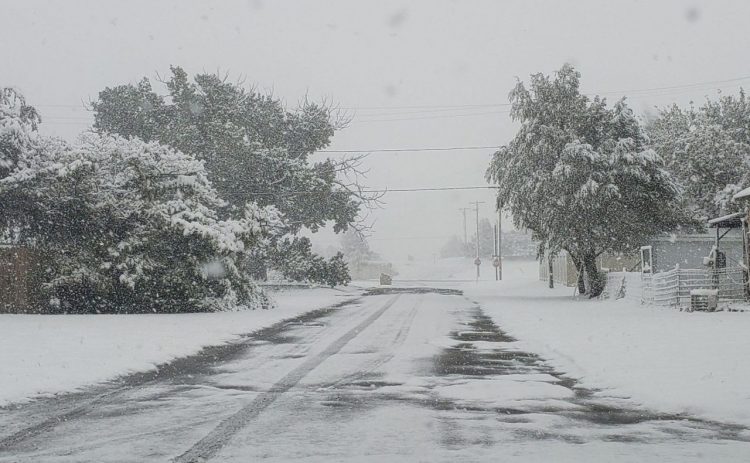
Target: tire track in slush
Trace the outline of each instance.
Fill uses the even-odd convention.
[[[404,343],[413,323],[415,317],[419,308],[423,302],[423,296],[419,294],[419,298],[410,310],[403,318],[395,337],[391,342],[387,343],[389,347],[387,352],[379,357],[362,364],[357,372],[345,376],[333,382],[322,386],[321,389],[337,388],[358,381],[362,380],[372,373],[372,371],[383,365],[391,360],[395,357],[397,349]]]
[[[400,294],[396,294],[379,309],[366,319],[337,339],[321,352],[290,372],[277,382],[267,391],[261,394],[254,400],[234,414],[221,421],[213,430],[184,453],[174,458],[171,462],[178,463],[195,463],[208,461],[212,457],[227,444],[229,440],[282,395],[293,387],[314,369],[327,359],[337,353],[363,330],[380,317],[398,300]]]
[[[199,371],[205,367],[207,359],[234,357],[247,348],[249,343],[286,328],[290,323],[308,319],[315,319],[342,306],[359,301],[358,297],[350,301],[345,301],[332,307],[315,310],[292,319],[283,320],[269,327],[256,331],[241,341],[203,348],[199,353],[157,366],[155,370],[131,374],[122,378],[121,383],[105,392],[89,394],[63,395],[46,405],[53,408],[52,412],[43,418],[40,422],[23,427],[9,435],[0,437],[0,456],[18,446],[49,432],[54,431],[59,425],[84,417],[98,408],[123,401],[121,397],[137,387],[155,384],[159,382]]]

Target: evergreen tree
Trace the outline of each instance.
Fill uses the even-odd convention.
[[[468,257],[474,254],[470,247],[470,246],[457,236],[453,235],[440,249],[440,255],[442,258],[461,257]]]
[[[511,117],[521,125],[513,140],[495,153],[487,174],[488,181],[498,184],[498,203],[511,211],[516,227],[531,230],[542,251],[552,255],[564,249],[569,252],[584,276],[581,286],[592,296],[598,295],[604,286],[596,266],[596,257],[604,252],[623,252],[632,251],[656,234],[674,229],[689,220],[679,203],[680,191],[657,154],[648,147],[646,137],[631,110],[622,99],[610,108],[600,97],[588,98],[579,92],[580,75],[571,65],[565,65],[551,78],[542,74],[532,75],[529,87],[519,82],[510,94]]]
[[[489,257],[494,255],[495,247],[495,236],[494,227],[487,218],[482,218],[479,223],[479,257]],[[468,252],[467,256],[472,257],[476,257],[476,236],[471,238],[467,251]]]
[[[212,74],[199,74],[191,81],[183,68],[171,67],[172,75],[166,83],[168,94],[162,95],[155,92],[146,78],[137,85],[124,85],[104,89],[92,105],[95,112],[95,127],[98,131],[160,142],[205,161],[209,177],[221,197],[231,206],[225,213],[232,214],[242,210],[246,202],[253,202],[262,206],[272,205],[281,212],[287,239],[280,239],[266,254],[259,254],[253,264],[256,273],[262,276],[270,264],[287,276],[323,282],[318,273],[302,274],[298,265],[287,269],[283,255],[295,254],[299,259],[304,249],[311,262],[318,261],[310,249],[296,236],[304,227],[314,232],[331,221],[335,232],[343,231],[356,222],[361,205],[376,198],[362,192],[355,181],[346,180],[348,174],[356,177],[359,159],[311,161],[310,156],[316,151],[326,147],[338,126],[329,107],[305,101],[297,111],[288,111],[278,99],[243,87]],[[328,276],[338,274],[339,262],[331,261]],[[311,265],[310,269],[318,269],[318,265]]]
[[[356,273],[360,273],[364,265],[378,257],[376,253],[371,250],[365,238],[359,233],[354,230],[349,230],[341,235],[341,244],[343,257]]]

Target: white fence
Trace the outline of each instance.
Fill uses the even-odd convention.
[[[552,262],[553,270],[553,281],[557,284],[568,286],[574,286],[577,279],[577,274],[574,265],[566,253],[563,252],[553,258]],[[543,257],[539,262],[539,277],[541,281],[549,282],[549,261],[547,257]]]
[[[614,299],[623,298],[644,303],[666,306],[685,307],[690,306],[690,292],[695,289],[719,289],[719,301],[739,301],[745,299],[745,277],[743,268],[705,269],[686,269],[676,268],[672,270],[651,275],[638,272],[611,272],[607,274],[607,282],[603,297]]]
[[[624,299],[636,302],[644,302],[643,297],[644,291],[643,278],[641,272],[607,272],[607,281],[602,298],[619,299]]]

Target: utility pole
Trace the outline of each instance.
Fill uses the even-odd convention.
[[[496,280],[500,280],[499,273],[499,245],[498,224],[493,225],[493,264],[495,268],[495,272]]]
[[[464,241],[464,246],[467,247],[468,245],[467,224],[467,214],[466,216],[467,211],[471,210],[471,208],[459,208],[459,209],[463,214],[463,219]]]
[[[477,281],[479,280],[480,274],[480,267],[481,263],[480,254],[480,244],[479,246],[480,237],[479,230],[480,232],[479,221],[479,204],[484,204],[484,202],[476,201],[471,204],[474,204],[476,213],[476,253],[475,264],[477,268]]]
[[[498,212],[497,241],[498,271],[498,280],[502,280],[503,277],[502,256],[502,204],[498,204]]]

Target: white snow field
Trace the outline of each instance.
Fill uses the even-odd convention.
[[[484,281],[462,285],[466,295],[480,304],[485,313],[493,318],[500,328],[519,340],[519,348],[541,355],[562,372],[579,380],[583,386],[602,390],[601,395],[627,398],[652,410],[673,413],[684,413],[708,419],[750,425],[750,313],[721,312],[713,313],[688,313],[668,308],[650,306],[624,301],[604,301],[572,298],[572,288],[547,288],[544,282],[537,281],[537,266],[536,262],[518,263],[508,262],[504,282]]]
[[[277,305],[275,309],[231,312],[188,314],[108,315],[28,315],[0,314],[0,406],[43,395],[73,391],[83,386],[109,380],[128,373],[147,371],[174,359],[194,354],[206,346],[221,344],[303,313],[337,304],[357,296],[357,292],[345,292],[324,288],[294,289],[272,294]]]

